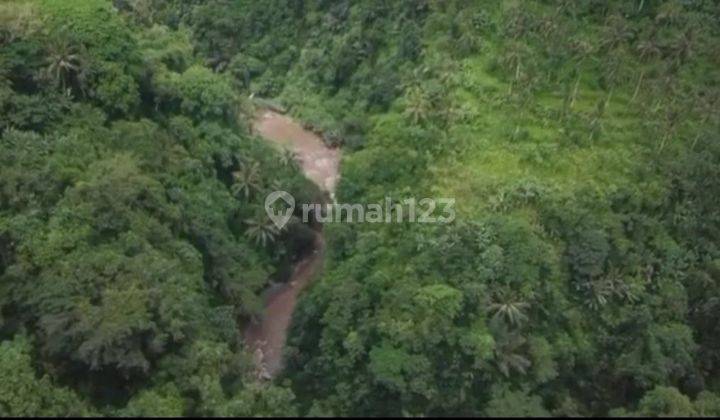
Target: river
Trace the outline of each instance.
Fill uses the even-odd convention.
[[[283,369],[283,352],[288,331],[299,294],[318,276],[324,259],[325,243],[321,230],[317,230],[313,250],[295,265],[288,282],[272,290],[267,294],[263,316],[258,320],[249,324],[244,333],[245,341],[253,353],[258,377],[262,379],[270,379]],[[327,147],[320,137],[289,117],[273,111],[266,110],[260,112],[256,117],[253,124],[254,131],[268,141],[292,150],[301,169],[306,176],[328,194],[333,196],[340,174],[339,170],[341,157],[339,149]]]

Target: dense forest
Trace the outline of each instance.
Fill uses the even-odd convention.
[[[0,0],[0,416],[660,416],[720,416],[720,3],[712,0],[487,0]],[[311,228],[297,220],[280,230],[268,220],[263,205],[268,191],[287,190],[301,203],[318,202],[323,194],[303,176],[294,159],[269,146],[251,129],[258,98],[272,100],[344,153],[338,201],[366,203],[427,197],[455,197],[458,218],[451,224],[330,224],[323,228],[328,250],[322,273],[300,299],[287,342],[284,372],[270,381],[258,378],[241,329],[263,312],[263,292],[284,278],[312,241]]]

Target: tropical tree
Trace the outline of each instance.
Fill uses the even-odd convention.
[[[281,151],[280,158],[280,163],[285,166],[293,168],[297,166],[296,165],[298,158],[298,154],[293,150],[289,148],[285,148]]]
[[[257,216],[252,218],[246,219],[245,223],[247,227],[245,235],[259,245],[265,247],[269,244],[275,241],[280,234],[281,230],[270,219],[265,216]]]
[[[80,44],[70,41],[68,37],[63,35],[50,39],[47,50],[47,65],[45,71],[46,76],[65,92],[69,86],[74,84],[82,91],[84,91],[88,68],[88,63],[84,47]]]
[[[690,399],[686,396],[680,393],[676,388],[672,387],[658,386],[646,394],[640,402],[638,414],[651,417],[664,416],[673,416],[682,417],[695,416],[696,412]]]
[[[654,29],[646,38],[639,41],[635,47],[635,51],[638,53],[638,57],[641,63],[646,63],[660,56],[661,52],[661,47],[656,38]],[[635,101],[639,93],[646,74],[646,68],[642,66],[631,100]]]
[[[525,354],[525,348],[527,341],[519,332],[511,331],[503,323],[491,322],[491,326],[495,340],[496,345],[494,350],[495,364],[497,368],[503,376],[508,377],[514,372],[525,374],[532,363]]]
[[[497,390],[493,390],[492,397],[485,410],[485,414],[491,417],[547,417],[551,415],[543,406],[542,400],[539,396],[530,394],[524,391],[512,391],[504,389],[501,391]]]
[[[639,41],[634,49],[638,52],[639,56],[638,56],[641,61],[648,61],[659,56],[661,52],[660,46],[654,36],[651,36],[650,38]]]
[[[695,37],[692,29],[688,29],[676,35],[669,48],[669,52],[672,58],[678,67],[681,67],[691,57],[694,52],[695,44]]]
[[[88,405],[78,397],[76,393],[66,388],[55,385],[48,375],[37,376],[35,368],[32,363],[33,348],[29,339],[24,336],[17,336],[10,340],[5,340],[0,345],[0,415],[10,417],[36,416],[45,417],[76,416],[91,415],[92,411]]]
[[[608,50],[613,50],[625,44],[633,38],[634,32],[627,20],[620,15],[616,14],[609,16],[603,29],[601,41],[601,45]]]
[[[568,89],[565,101],[569,109],[573,109],[578,96],[580,87],[580,83],[583,73],[583,66],[585,61],[595,50],[589,41],[582,39],[573,39],[568,46],[572,57],[571,64],[571,75],[575,75],[575,80],[572,89]]]
[[[409,117],[414,124],[417,124],[426,120],[429,118],[432,108],[431,104],[422,88],[418,86],[414,86],[408,90],[406,97],[407,105],[404,113]]]
[[[494,313],[493,315],[493,319],[501,319],[505,321],[511,326],[518,326],[528,320],[527,314],[525,316],[524,310],[528,309],[530,305],[513,294],[505,290],[503,290],[495,294],[494,300],[489,304],[489,310]]]
[[[234,182],[231,188],[232,192],[237,196],[242,196],[245,200],[249,200],[252,195],[260,190],[262,186],[262,181],[260,173],[260,166],[258,162],[252,161],[247,162],[241,162],[238,170],[232,173]]]

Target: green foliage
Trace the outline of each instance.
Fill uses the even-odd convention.
[[[297,416],[297,412],[294,404],[294,396],[291,391],[285,388],[271,385],[267,386],[253,384],[247,388],[242,390],[236,395],[231,398],[218,412],[221,416],[232,416],[247,417],[251,416],[272,417],[290,417]]]
[[[704,417],[717,415],[720,404],[720,398],[716,394],[706,391],[701,392],[693,401],[674,387],[658,386],[646,393],[640,401],[637,410],[631,413],[632,416],[653,417]],[[613,410],[613,414],[620,415],[627,415],[626,411],[622,409]]]
[[[702,391],[697,397],[694,402],[697,415],[705,417],[712,416],[716,416],[720,415],[720,398],[717,394],[706,391]]]
[[[78,1],[40,0],[40,8],[46,17],[48,32],[47,36],[48,48],[49,72],[57,75],[54,79],[61,79],[59,84],[64,90],[70,87],[75,95],[88,96],[109,112],[125,114],[136,109],[139,104],[138,79],[139,56],[135,40],[132,37],[131,30],[108,2],[103,0]]]
[[[639,415],[656,417],[661,416],[669,416],[686,417],[695,415],[695,411],[691,401],[687,396],[681,394],[677,389],[669,387],[657,387],[645,395],[640,402],[639,407]]]
[[[536,2],[251,0],[15,0],[0,3],[0,332],[11,339],[0,342],[0,410],[4,416],[93,414],[133,416],[427,415],[490,416],[601,415],[719,415],[717,376],[720,368],[720,212],[718,128],[718,8],[710,2],[646,1]],[[455,197],[458,219],[447,225],[395,224],[328,226],[325,273],[301,299],[288,340],[286,373],[273,383],[258,383],[240,334],[243,324],[263,311],[263,292],[314,237],[299,223],[279,231],[264,217],[263,198],[270,190],[290,190],[299,204],[317,200],[317,191],[299,173],[292,156],[281,156],[249,134],[251,108],[241,97],[270,96],[255,103],[281,103],[333,146],[344,146],[343,176],[336,195],[339,201],[378,202],[387,198]]]
[[[3,335],[29,336],[1,343],[8,387],[1,407],[6,415],[88,415],[92,404],[106,414],[136,416],[283,414],[294,411],[293,394],[285,387],[259,387],[253,384],[253,368],[240,337],[242,324],[262,310],[261,294],[270,280],[297,252],[295,238],[285,232],[269,246],[259,246],[246,237],[244,220],[257,212],[267,191],[280,187],[293,193],[300,203],[312,199],[316,192],[293,165],[279,163],[279,153],[249,135],[237,95],[228,78],[198,64],[188,34],[159,24],[135,27],[107,1],[40,1],[0,7],[0,108],[0,282]],[[232,174],[241,172],[245,162],[253,162],[252,195],[235,194]]]
[[[171,385],[167,385],[158,389],[150,389],[142,391],[132,398],[124,409],[119,414],[130,417],[177,417],[182,416],[185,412],[185,402],[181,395],[175,386]]]
[[[190,36],[187,31],[181,30],[174,31],[165,26],[156,25],[145,31],[141,31],[137,34],[138,40],[138,46],[142,52],[143,59],[148,66],[154,71],[161,70],[163,65],[172,71],[179,72],[184,71],[194,60]]]
[[[167,104],[173,109],[178,109],[190,116],[199,120],[216,118],[225,121],[232,121],[240,110],[237,97],[228,81],[204,67],[195,65],[190,67],[182,73],[161,73],[156,80],[157,88],[161,104]]]
[[[718,165],[714,131],[719,124],[713,113],[700,109],[708,96],[717,99],[717,58],[711,54],[718,31],[708,30],[688,43],[691,21],[710,23],[718,13],[710,6],[662,2],[583,4],[434,2],[390,5],[374,2],[352,5],[342,2],[326,10],[321,3],[306,6],[312,12],[296,26],[312,25],[294,45],[303,47],[298,63],[289,71],[281,97],[294,113],[325,133],[329,142],[346,144],[351,137],[338,128],[350,118],[361,120],[363,142],[345,156],[338,201],[367,202],[428,196],[457,198],[459,218],[454,225],[433,229],[406,225],[335,227],[328,229],[331,258],[328,272],[301,304],[291,338],[290,379],[309,412],[355,415],[603,414],[620,405],[631,411],[646,393],[659,386],[678,387],[691,394],[718,387],[711,378],[718,365],[715,316],[717,247],[707,241],[717,234],[716,189],[710,182]]]
[[[547,417],[550,413],[543,407],[541,398],[537,396],[533,396],[521,391],[511,392],[513,391],[506,391],[499,393],[493,393],[494,397],[490,401],[486,409],[486,415],[493,417]]]
[[[45,417],[80,416],[92,415],[93,410],[72,391],[54,384],[52,380],[46,374],[38,378],[32,364],[32,346],[27,337],[19,335],[12,340],[3,341],[0,345],[0,390],[0,414],[7,417],[40,416]]]

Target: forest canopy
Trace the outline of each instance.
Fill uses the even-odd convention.
[[[7,0],[0,3],[0,415],[6,416],[486,416],[719,416],[720,408],[720,4],[710,0],[559,1],[366,0]],[[266,193],[285,189],[301,203],[317,202],[323,195],[293,163],[251,130],[259,102],[251,98],[272,100],[344,153],[337,200],[364,203],[420,197],[455,197],[458,218],[451,224],[331,224],[322,231],[328,248],[322,273],[299,299],[286,345],[284,372],[271,380],[259,380],[242,329],[263,313],[265,292],[283,280],[310,244],[309,227],[295,220],[288,229],[275,229],[263,210]]]

